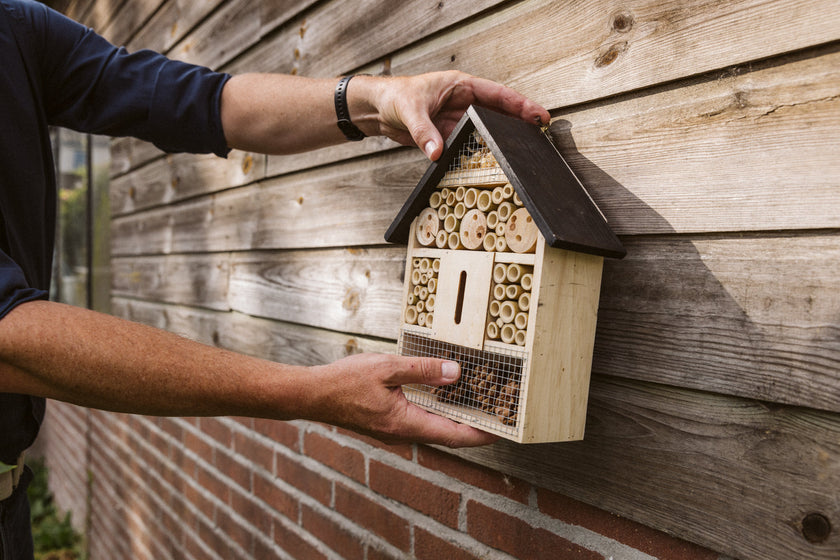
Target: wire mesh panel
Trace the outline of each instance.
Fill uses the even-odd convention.
[[[461,377],[457,383],[440,387],[424,385],[404,385],[405,396],[411,401],[429,410],[441,413],[455,420],[466,421],[474,426],[487,428],[494,432],[516,436],[520,433],[519,411],[522,388],[525,384],[527,353],[523,351],[501,349],[489,351],[472,349],[433,339],[407,327],[402,330],[397,353],[407,356],[427,356],[457,361],[461,366]]]
[[[472,184],[482,184],[505,183],[507,179],[484,141],[475,130],[467,141],[462,145],[457,156],[451,163],[447,172],[439,184],[438,188]]]

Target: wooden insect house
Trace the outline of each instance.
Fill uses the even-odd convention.
[[[569,441],[583,438],[602,269],[604,257],[622,258],[626,252],[605,219],[547,135],[537,126],[477,107],[470,107],[451,135],[439,160],[432,163],[387,231],[386,241],[408,244],[404,289],[403,314],[398,350],[401,355],[443,357],[461,363],[461,379],[455,384],[442,387],[415,385],[403,387],[408,399],[428,410],[520,443]]]

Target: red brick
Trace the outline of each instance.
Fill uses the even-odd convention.
[[[337,433],[351,437],[367,444],[390,452],[405,459],[409,460],[413,460],[413,444],[399,444],[389,445],[371,437],[365,436],[352,431],[340,428],[337,428]]]
[[[539,528],[535,528],[519,519],[471,500],[467,505],[467,521],[469,534],[478,540],[490,546],[501,550],[519,558],[552,558],[598,560],[605,560],[602,555],[573,543],[549,531]]]
[[[198,536],[207,546],[209,548],[223,558],[226,558],[230,556],[229,549],[230,548],[223,535],[222,535],[207,523],[200,521],[198,525]]]
[[[405,555],[400,553],[396,556],[384,550],[377,548],[373,546],[368,546],[367,560],[405,560]]]
[[[530,485],[523,481],[485,467],[474,464],[458,457],[426,446],[418,446],[418,464],[430,469],[436,470],[468,484],[495,494],[527,504],[530,491]]]
[[[278,521],[274,521],[274,541],[287,553],[293,558],[298,559],[316,560],[326,557],[295,532],[290,530],[283,524]]]
[[[238,433],[234,437],[234,444],[237,454],[271,472],[273,472],[273,450],[246,434]]]
[[[226,503],[229,501],[230,487],[215,475],[203,467],[199,466],[196,478],[196,482],[213,496]],[[191,489],[190,485],[186,485],[184,490],[185,494],[197,505],[207,501],[200,493]]]
[[[228,427],[215,418],[207,417],[200,420],[200,430],[217,441],[223,446],[227,448],[231,447],[232,437],[232,432]]]
[[[254,482],[254,496],[268,505],[268,507],[282,514],[292,520],[297,521],[298,515],[298,501],[292,496],[282,490],[274,480],[267,479],[261,475],[255,473]]]
[[[458,520],[458,507],[460,503],[460,495],[456,493],[438,486],[418,477],[376,461],[371,460],[369,468],[370,488],[376,492],[390,498],[398,501],[453,528],[457,528]]]
[[[280,444],[299,453],[299,430],[296,426],[287,422],[263,419],[254,419],[254,430],[258,433],[267,437]]]
[[[480,558],[430,533],[419,527],[415,527],[415,542],[414,549],[415,557],[419,560],[437,560],[441,559],[454,560],[480,560]]]
[[[537,489],[538,508],[544,513],[567,523],[584,527],[656,557],[661,560],[715,560],[719,554],[703,547],[671,536],[659,531],[549,490]]]
[[[215,465],[221,474],[231,479],[247,491],[251,491],[251,469],[234,460],[231,456],[221,450],[216,450],[214,461]]]
[[[276,476],[306,493],[323,504],[328,506],[331,499],[331,495],[332,485],[330,481],[294,460],[278,453],[276,456]]]
[[[364,548],[357,538],[331,519],[322,515],[308,506],[302,505],[302,524],[304,529],[347,560],[362,560],[364,556]]]
[[[306,454],[321,463],[361,483],[365,483],[365,463],[364,456],[357,450],[343,446],[332,440],[316,433],[310,432],[304,435],[304,449]]]
[[[235,521],[223,507],[216,511],[216,526],[226,537],[237,543],[239,547],[247,551],[251,550],[254,538],[253,531],[253,527],[244,527]]]
[[[393,545],[403,550],[407,550],[409,546],[409,525],[407,521],[379,504],[372,501],[340,483],[336,483],[335,510],[358,525],[366,528],[380,536]]]
[[[243,519],[247,519],[255,531],[267,535],[270,533],[271,521],[264,509],[259,506],[253,495],[244,496],[240,493],[234,492],[231,496],[230,504],[232,511],[240,515]],[[255,474],[255,487],[258,478]]]
[[[198,455],[200,459],[207,463],[212,463],[213,457],[213,447],[197,435],[189,431],[185,431],[183,438],[183,446],[187,449]]]

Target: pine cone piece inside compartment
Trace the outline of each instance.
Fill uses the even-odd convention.
[[[464,371],[461,378],[456,384],[432,388],[431,392],[439,401],[447,403],[458,404],[490,414],[495,415],[499,421],[506,425],[515,425],[517,420],[519,393],[519,383],[508,379],[501,373],[495,371],[485,363],[472,370]]]

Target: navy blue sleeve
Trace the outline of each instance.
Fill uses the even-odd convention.
[[[130,53],[111,44],[93,31],[38,3],[22,2],[23,11],[34,34],[35,43],[41,51],[41,77],[45,107],[50,123],[85,132],[115,136],[132,136],[152,142],[164,151],[214,153],[223,157],[229,152],[223,133],[220,112],[221,90],[230,76],[202,67],[168,59],[162,55],[146,50]]]
[[[6,253],[0,250],[0,320],[19,304],[31,301],[49,299],[46,291],[33,288],[29,286],[21,269]]]

